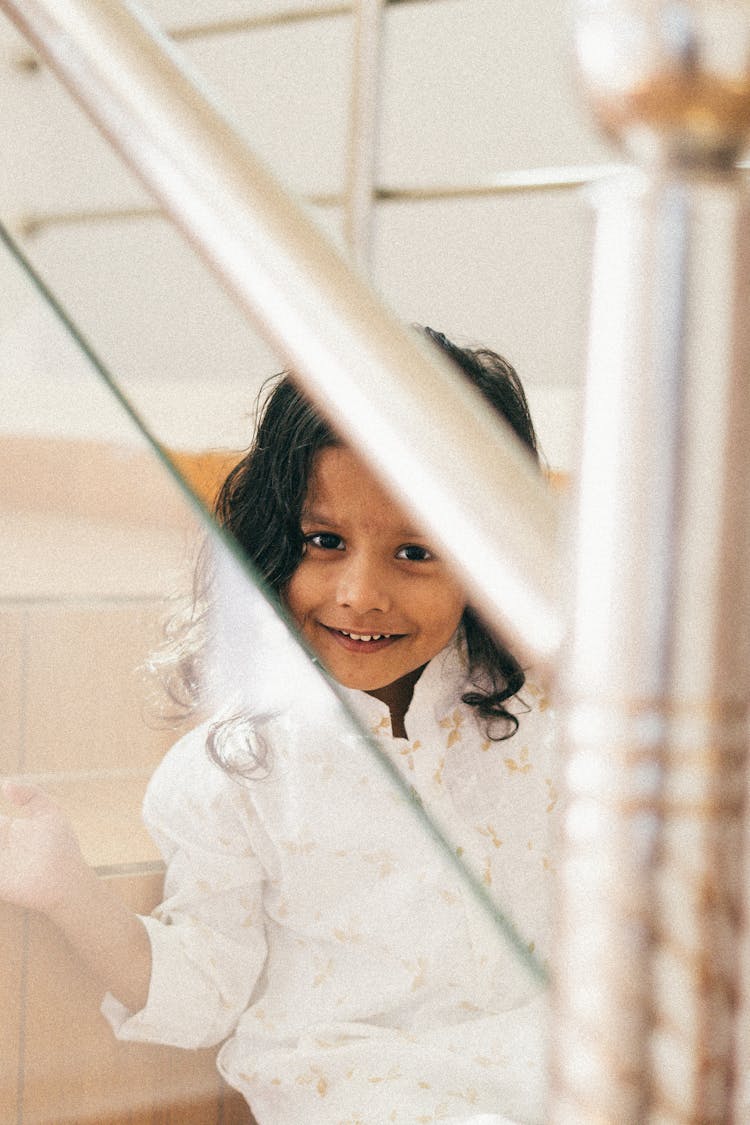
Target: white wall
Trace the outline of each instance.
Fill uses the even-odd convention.
[[[381,203],[374,221],[373,280],[379,292],[404,320],[427,322],[463,342],[489,343],[514,361],[528,387],[548,456],[557,468],[569,463],[585,344],[592,217],[578,192],[558,192],[419,203]],[[606,162],[614,155],[592,135],[573,89],[563,8],[557,0],[426,0],[386,8],[378,178],[386,186],[480,183],[509,170]],[[283,364],[247,325],[168,224],[160,216],[48,226],[21,241],[160,439],[186,447],[245,445],[254,395],[261,380]],[[344,175],[352,20],[348,15],[187,41],[179,48],[249,141],[287,186],[300,193],[340,192]],[[18,67],[27,51],[7,22],[0,25],[0,134],[12,159],[0,160],[0,216],[17,233],[28,216],[150,205],[145,194],[45,69],[33,73]],[[7,298],[0,314],[0,415],[6,428],[106,436],[117,431],[119,415],[93,391],[86,367],[60,336],[43,305],[1,255],[0,276]],[[167,27],[282,9],[282,0],[195,0],[188,7],[177,0],[152,0],[148,7]],[[339,215],[321,207],[316,214],[331,238],[339,239]]]

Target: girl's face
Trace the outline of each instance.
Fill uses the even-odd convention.
[[[445,563],[355,455],[345,447],[324,448],[315,459],[300,523],[305,542],[305,553],[286,590],[286,603],[300,630],[334,678],[344,686],[363,690],[391,705],[407,707],[413,686],[425,664],[447,644],[458,626],[466,604],[463,590]]]

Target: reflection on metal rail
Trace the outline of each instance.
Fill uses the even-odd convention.
[[[186,73],[173,45],[151,24],[115,2],[93,5],[90,0],[2,0],[0,5],[64,81],[269,340],[294,367],[312,395],[460,568],[475,603],[525,658],[549,659],[559,646],[561,626],[557,603],[556,510],[553,498],[510,432],[490,421],[480,400],[449,366],[400,325],[292,201]]]

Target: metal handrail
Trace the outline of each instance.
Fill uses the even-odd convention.
[[[183,24],[172,24],[163,28],[165,34],[175,42],[196,41],[211,38],[237,35],[270,29],[319,21],[331,18],[351,16],[356,4],[345,1],[333,2],[301,8],[290,8],[244,16]],[[31,52],[23,52],[16,59],[16,65],[20,69],[31,73],[39,68],[39,58]],[[382,0],[388,7],[423,2],[425,0]],[[433,4],[437,0],[428,0]]]
[[[440,355],[399,324],[261,164],[205,94],[156,24],[114,0],[2,0],[0,6],[61,78],[266,337],[287,358],[316,402],[401,499],[462,573],[474,603],[524,658],[551,659],[559,644],[561,630],[557,599],[555,500],[510,431],[489,418],[483,401]]]
[[[278,11],[207,22],[199,22],[190,24],[172,25],[165,29],[170,38],[181,41],[205,38],[211,36],[238,34],[259,29],[297,23],[302,23],[335,16],[351,14],[356,4],[355,0],[354,3],[327,3],[295,9],[283,9]],[[401,6],[407,3],[425,2],[423,0],[382,0],[388,6]],[[434,4],[435,0],[428,0]]]
[[[441,183],[409,186],[394,184],[372,185],[372,204],[389,203],[420,203],[507,196],[519,194],[575,190],[593,182],[621,173],[628,166],[623,164],[603,164],[597,165],[546,167],[500,173],[487,180],[470,183]],[[23,236],[33,236],[51,227],[124,221],[136,218],[158,218],[162,213],[160,209],[153,207],[124,207],[74,209],[63,211],[52,211],[26,214],[18,220],[17,227]],[[336,193],[312,193],[303,196],[304,202],[317,207],[336,207],[344,204],[346,196]]]

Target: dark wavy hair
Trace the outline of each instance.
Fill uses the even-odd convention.
[[[289,372],[271,380],[251,448],[230,472],[219,491],[215,506],[216,521],[234,538],[268,589],[283,604],[285,590],[302,557],[301,515],[315,458],[322,449],[343,443],[305,395]],[[512,653],[496,640],[473,609],[465,609],[462,625],[471,688],[461,697],[485,721],[488,737],[497,741],[513,736],[518,727],[518,718],[503,705],[520,691],[525,681],[524,671]],[[523,387],[513,366],[489,348],[461,348],[431,328],[418,329],[456,363],[466,378],[478,388],[491,408],[508,422],[536,461],[540,460],[536,437]],[[170,643],[173,657],[165,680],[169,694],[185,715],[198,703],[202,671],[201,644],[184,638],[205,633],[205,618],[211,590],[210,562],[204,553],[197,569],[192,606],[187,618],[175,625]],[[221,724],[209,734],[209,752],[220,762]]]

